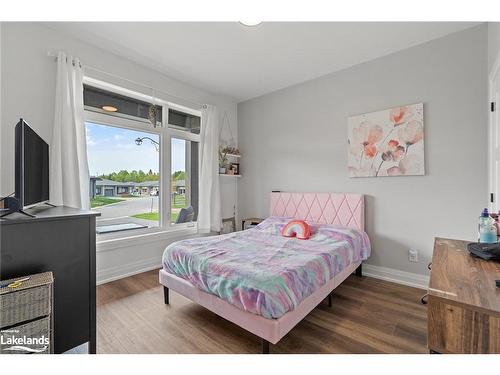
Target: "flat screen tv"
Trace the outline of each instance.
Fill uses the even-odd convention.
[[[21,209],[35,205],[49,200],[49,145],[21,118],[15,128],[15,196],[18,200]]]

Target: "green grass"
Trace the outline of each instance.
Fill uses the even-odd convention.
[[[159,213],[157,212],[145,212],[147,213],[143,213],[132,215],[131,217],[142,219],[155,221],[159,221]]]
[[[114,203],[124,201],[124,199],[118,199],[100,196],[91,199],[91,208],[100,207]]]
[[[172,208],[184,208],[186,205],[186,196],[184,195],[174,195],[172,199]]]
[[[180,209],[186,207],[186,199],[185,195],[175,195],[175,200],[173,197],[171,204],[173,209]],[[159,221],[159,212],[144,212],[146,213],[141,213],[133,215],[131,217],[148,220],[155,221]],[[178,216],[178,212],[171,212],[171,222],[175,223]]]
[[[131,217],[142,219],[155,221],[159,221],[159,213],[157,212],[145,212],[147,213],[143,213],[132,215]],[[176,221],[178,214],[178,212],[176,212],[171,214],[171,221],[174,222]]]

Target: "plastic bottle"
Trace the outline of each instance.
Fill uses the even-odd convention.
[[[482,212],[479,218],[479,242],[484,243],[497,243],[497,232],[496,228],[494,224],[494,220],[489,216],[488,208],[485,208]]]

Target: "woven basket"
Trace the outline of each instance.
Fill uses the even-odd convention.
[[[46,317],[31,322],[7,329],[2,331],[3,341],[5,344],[0,344],[0,354],[46,354],[51,353],[51,346],[52,344],[50,326],[50,317]],[[10,338],[20,338],[22,337],[37,339],[44,337],[49,338],[49,344],[41,343],[24,345],[8,344]],[[21,346],[28,348],[28,349],[19,348]],[[13,348],[13,346],[17,348]]]
[[[47,272],[39,274],[32,275],[30,279],[24,282],[18,288],[4,288],[0,289],[0,328],[3,328],[18,324],[51,314],[52,306],[52,295],[53,277],[51,272]],[[2,284],[14,282],[16,279],[2,281]]]

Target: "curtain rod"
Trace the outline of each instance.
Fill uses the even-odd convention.
[[[202,104],[191,100],[179,97],[162,90],[157,89],[153,87],[148,86],[142,83],[123,77],[110,73],[90,65],[80,63],[83,68],[93,70],[100,73],[119,79],[150,90],[153,92],[163,93],[175,99],[177,99],[187,103],[193,104],[197,106],[202,108],[206,108],[207,106],[206,104]],[[54,61],[57,62],[58,54],[54,52],[48,51],[46,56],[54,58]]]

